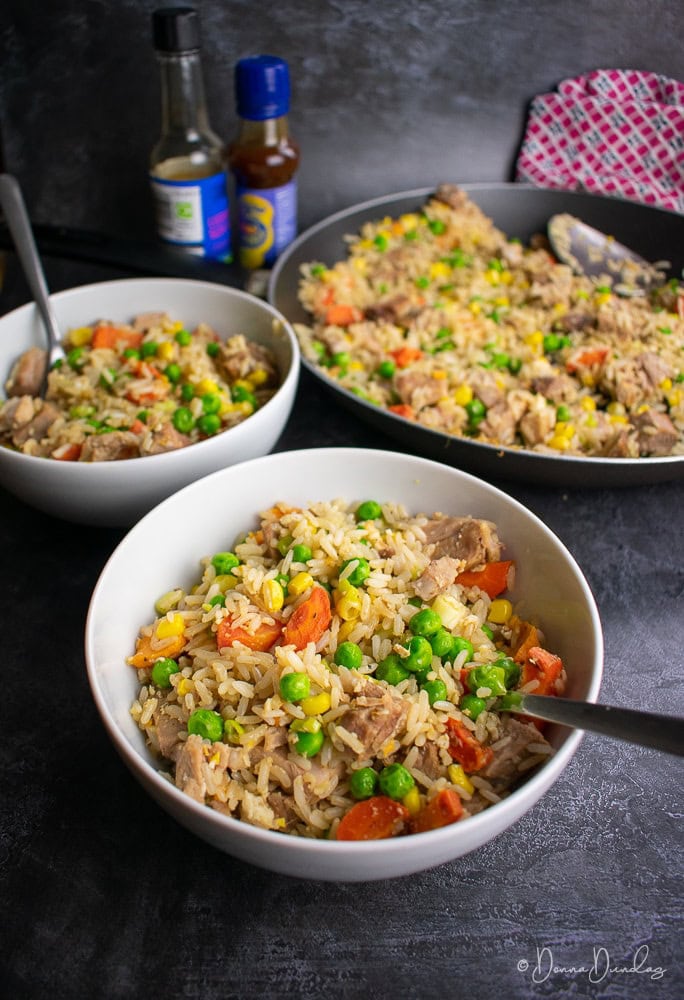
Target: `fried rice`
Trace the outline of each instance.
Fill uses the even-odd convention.
[[[538,237],[528,247],[502,233],[465,193],[453,185],[442,185],[419,211],[366,223],[358,234],[348,236],[348,257],[332,265],[315,260],[303,266],[298,297],[313,321],[295,326],[304,356],[327,377],[365,401],[434,430],[478,442],[553,455],[623,458],[684,454],[684,287],[676,278],[661,284],[645,296],[610,273],[597,279],[579,276],[551,255],[547,240]]]
[[[559,695],[565,687],[562,660],[545,649],[540,627],[517,617],[506,594],[515,570],[492,523],[469,516],[411,515],[398,503],[333,501],[292,507],[282,502],[262,513],[256,525],[229,550],[202,557],[200,577],[190,589],[174,587],[156,599],[154,619],[142,627],[127,663],[138,671],[139,689],[130,711],[166,776],[188,795],[223,814],[266,829],[312,838],[369,839],[420,832],[470,817],[502,799],[553,752],[537,723],[507,711],[518,690]]]
[[[183,448],[223,432],[248,418],[274,394],[280,378],[273,353],[240,333],[222,341],[209,325],[201,323],[192,331],[164,312],[140,314],[129,324],[102,321],[70,330],[65,338],[66,360],[57,363],[48,374],[45,398],[40,395],[46,364],[46,352],[36,347],[28,350],[15,363],[6,382],[7,400],[0,409],[0,444],[29,455],[65,461],[107,461],[143,457]]]

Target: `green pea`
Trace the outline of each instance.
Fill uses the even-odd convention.
[[[111,390],[114,383],[117,377],[117,373],[114,369],[106,368],[102,370],[98,382],[99,386],[106,390]]]
[[[282,698],[288,702],[294,703],[308,697],[310,693],[310,680],[307,674],[298,672],[283,675],[280,680],[279,685],[279,691]]]
[[[474,721],[478,718],[482,711],[486,710],[486,701],[473,694],[464,694],[460,700],[459,707],[462,712]]]
[[[482,632],[493,642],[493,632],[491,628],[485,624],[480,625]]]
[[[368,799],[374,795],[378,784],[378,776],[376,771],[370,767],[365,767],[352,772],[349,779],[350,792],[353,798],[360,800]]]
[[[360,522],[377,519],[382,517],[382,509],[379,503],[371,499],[360,504],[356,510],[355,515],[356,521]]]
[[[301,563],[305,563],[312,559],[313,555],[311,548],[309,546],[302,544],[297,544],[292,547],[292,554],[293,562]]]
[[[157,342],[153,341],[146,341],[141,344],[140,350],[140,354],[142,358],[146,358],[154,356],[157,352],[158,346]]]
[[[519,707],[522,701],[522,696],[520,692],[512,691],[501,697],[497,703],[497,708],[503,711],[507,711],[514,710]]]
[[[325,735],[320,720],[311,717],[302,720],[298,719],[294,720],[290,726],[290,732],[294,734],[293,745],[296,752],[308,757],[312,757],[319,752],[324,743]]]
[[[184,402],[189,402],[194,398],[195,394],[195,390],[194,386],[190,383],[184,383],[180,389],[180,393],[181,397]]]
[[[244,733],[244,727],[234,719],[226,719],[224,723],[224,739],[228,742],[234,744],[239,744],[240,740],[240,736]]]
[[[521,371],[522,365],[522,359],[518,358],[511,358],[508,363],[508,369],[511,374],[516,375]]]
[[[347,352],[336,352],[332,357],[332,361],[333,365],[344,368],[348,367],[348,366],[351,361],[351,355]]]
[[[171,383],[175,384],[181,379],[181,369],[179,365],[175,363],[171,363],[164,369],[164,373]]]
[[[290,581],[289,575],[282,573],[278,573],[275,577],[276,582],[280,584],[284,591],[287,591],[287,587]]]
[[[135,360],[140,360],[140,353],[137,349],[133,348],[128,348],[123,351],[123,355],[126,359]]]
[[[478,398],[476,397],[466,404],[465,408],[471,423],[478,423],[482,421],[486,415],[487,410],[483,402]]]
[[[209,436],[211,436],[218,432],[221,426],[221,418],[216,414],[203,414],[197,421],[197,425],[201,432]]]
[[[382,234],[378,234],[374,239],[373,242],[376,248],[381,251],[385,251],[387,249],[388,243],[387,237]]]
[[[325,345],[319,341],[315,340],[311,342],[311,347],[316,354],[320,361],[327,356],[327,349]]]
[[[191,343],[192,337],[191,333],[185,329],[180,329],[175,335],[175,339],[178,344],[182,347],[187,346]]]
[[[232,552],[228,551],[216,553],[211,559],[211,563],[216,571],[217,575],[223,575],[230,574],[234,568],[240,565],[240,559]]]
[[[202,409],[205,414],[217,414],[221,408],[221,397],[216,393],[210,392],[205,394],[201,397]]]
[[[442,626],[442,622],[438,613],[429,608],[425,608],[413,616],[409,622],[409,627],[414,635],[428,637],[438,632]]]
[[[149,416],[149,411],[145,410],[140,410],[136,415],[136,419],[137,419],[146,424]]]
[[[426,276],[420,276],[415,279],[415,283],[416,287],[423,289],[427,288],[430,283],[430,279]]]
[[[557,407],[556,412],[556,420],[563,422],[568,422],[571,416],[569,408],[562,404]]]
[[[192,412],[186,407],[179,407],[174,412],[172,416],[172,422],[175,429],[182,433],[187,434],[193,429],[195,422]]]
[[[344,641],[338,647],[334,656],[334,661],[337,665],[345,667],[349,669],[357,669],[362,665],[363,654],[361,648],[355,643],[348,641]]]
[[[378,375],[383,378],[390,379],[394,376],[396,369],[396,365],[394,361],[386,360],[379,364],[376,370]]]
[[[454,660],[466,649],[467,653],[465,662],[470,662],[474,655],[474,646],[470,641],[460,636],[452,637],[451,659]]]
[[[341,574],[351,563],[356,563],[356,565],[350,574],[346,578],[351,585],[358,586],[364,582],[370,575],[370,566],[367,559],[360,557],[346,560],[342,565],[340,569]]]
[[[410,672],[405,667],[400,657],[395,653],[391,653],[378,664],[375,673],[375,677],[380,680],[383,680],[392,685],[396,685],[400,683],[408,677]]]
[[[180,668],[176,661],[167,657],[156,660],[152,668],[151,675],[153,683],[159,688],[166,689],[171,688],[171,683],[170,678],[172,674],[179,672]]]
[[[446,224],[442,220],[438,219],[430,219],[428,222],[428,226],[431,231],[435,235],[439,235],[443,234],[446,230]]]
[[[415,782],[413,777],[407,769],[401,764],[395,763],[384,768],[380,773],[379,778],[379,786],[381,793],[393,799],[398,800],[402,799],[414,786]]]
[[[187,723],[187,729],[189,733],[198,735],[213,742],[220,740],[224,731],[224,721],[221,715],[217,712],[212,710],[200,708],[194,711],[190,716]]]
[[[408,599],[407,603],[412,606],[420,608],[423,604],[422,599],[416,596]]]
[[[504,670],[504,681],[508,689],[515,687],[519,681],[521,676],[521,667],[510,657],[500,654],[497,658],[494,665]]]
[[[488,689],[492,696],[502,695],[506,693],[505,672],[502,667],[491,665],[484,665],[473,668],[468,674],[466,683],[469,691],[475,694],[481,689]]]
[[[257,401],[254,393],[244,386],[240,385],[236,385],[231,388],[231,397],[232,401],[237,403],[242,402],[249,402],[256,409]]]
[[[412,672],[419,672],[428,669],[431,665],[433,653],[432,648],[427,639],[422,636],[413,636],[406,646],[409,652],[409,656],[402,661],[405,668]]]
[[[217,356],[220,350],[220,345],[217,341],[212,341],[207,344],[206,349],[206,354],[213,358]]]
[[[433,653],[443,659],[450,659],[450,654],[453,647],[454,638],[449,631],[441,626],[437,631],[428,637]]]
[[[225,607],[225,594],[217,594],[210,599],[208,603],[212,606],[216,606]]]
[[[281,556],[285,556],[292,545],[293,541],[293,537],[289,534],[282,535],[276,543],[276,547]]]
[[[551,353],[558,350],[561,345],[561,338],[556,333],[549,333],[544,336],[543,341],[543,349],[545,353]]]
[[[72,369],[77,370],[85,363],[84,352],[84,348],[80,346],[81,347],[76,347],[68,351],[67,356],[67,362]]]
[[[426,691],[428,695],[429,704],[433,706],[436,701],[443,701],[447,700],[447,689],[445,683],[440,679],[437,679],[425,682],[422,686],[422,689]]]

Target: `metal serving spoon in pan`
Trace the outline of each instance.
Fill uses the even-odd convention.
[[[668,262],[651,263],[613,238],[586,224],[570,214],[564,213],[551,216],[547,225],[547,235],[554,253],[558,259],[572,268],[575,273],[595,277],[610,276],[613,280],[613,288],[617,294],[625,296],[645,295],[652,286],[661,284],[665,281]]]
[[[514,712],[615,738],[680,756],[684,756],[684,719],[675,717],[622,708],[555,697],[513,692],[508,697],[507,710]]]
[[[0,174],[0,202],[30,289],[40,313],[46,333],[48,344],[47,363],[40,394],[44,395],[47,379],[47,374],[57,361],[65,360],[65,353],[62,347],[59,327],[49,299],[49,294],[43,270],[37,250],[21,190],[17,180],[9,174]]]

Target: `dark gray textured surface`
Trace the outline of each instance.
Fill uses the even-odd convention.
[[[0,536],[4,612],[0,760],[3,781],[0,802],[0,992],[13,1000],[155,997],[181,998],[387,998],[592,997],[679,1000],[684,992],[682,970],[681,759],[587,735],[563,776],[533,810],[497,840],[455,863],[395,881],[349,885],[310,883],[264,872],[232,859],[194,838],[147,798],[120,761],[101,726],[87,686],[82,641],[89,596],[104,563],[123,531],[73,527],[31,510],[0,489]],[[509,484],[505,488],[543,518],[580,562],[596,597],[605,632],[606,658],[601,701],[682,715],[684,552],[681,485],[667,484],[623,490],[560,490]],[[335,405],[305,372],[294,412],[277,449],[353,444],[393,449],[399,447]],[[48,275],[53,289],[106,276],[95,269],[53,264]],[[22,302],[27,295],[11,257],[3,308]],[[636,965],[663,969],[662,977],[631,971]]]
[[[496,841],[456,863],[398,881],[348,886],[310,884],[252,869],[195,839],[146,798],[119,760],[102,729],[88,690],[82,648],[85,613],[96,578],[122,532],[72,527],[30,510],[0,489],[0,544],[4,606],[0,740],[0,995],[14,1000],[102,998],[319,998],[588,997],[680,1000],[682,996],[682,770],[678,759],[588,736],[564,775],[535,809]],[[294,101],[291,125],[304,150],[300,179],[302,227],[365,198],[447,180],[509,180],[530,97],[569,76],[604,66],[643,68],[681,77],[681,8],[677,0],[588,0],[584,2],[413,2],[209,0],[201,3],[207,87],[213,124],[227,139],[234,128],[232,66],[249,51],[274,51],[291,60]],[[6,0],[1,9],[0,116],[7,167],[19,176],[34,220],[136,236],[153,234],[145,175],[147,154],[158,129],[157,78],[149,40],[149,14],[156,3],[131,0]],[[506,488],[543,518],[579,560],[595,593],[605,630],[606,656],[602,701],[682,714],[684,553],[681,487],[673,483],[622,490],[559,490],[508,484]],[[399,447],[340,409],[305,374],[295,410],[278,448],[348,444]],[[48,276],[52,290],[116,275],[91,268],[51,264]],[[28,298],[11,257],[0,306],[3,312]],[[666,969],[660,979],[642,970],[648,965]]]

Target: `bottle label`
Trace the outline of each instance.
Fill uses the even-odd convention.
[[[158,233],[164,241],[194,254],[227,262],[232,260],[226,172],[221,172],[208,177],[190,180],[171,180],[151,175],[150,180],[155,202]]]
[[[269,267],[297,234],[297,181],[293,180],[277,188],[257,189],[237,185],[239,228],[239,247],[240,263],[247,268]]]

